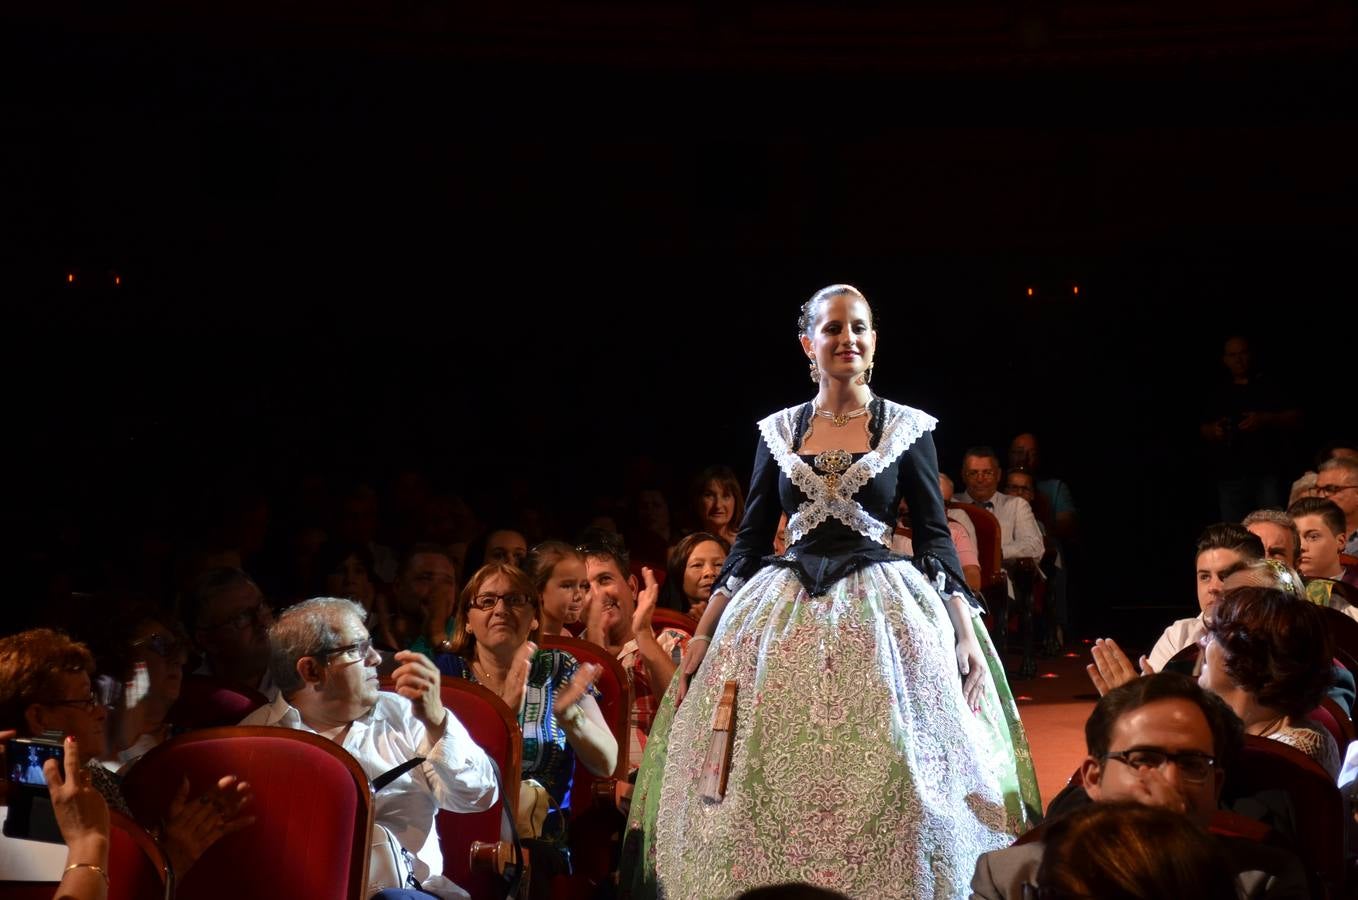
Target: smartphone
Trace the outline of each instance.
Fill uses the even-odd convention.
[[[5,750],[6,775],[8,782],[8,811],[2,832],[8,837],[64,844],[53,810],[43,769],[46,760],[53,759],[64,769],[64,742],[62,734],[49,732],[34,738],[12,738],[6,741]]]

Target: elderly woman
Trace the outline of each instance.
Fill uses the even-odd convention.
[[[602,776],[611,774],[617,762],[618,746],[595,700],[592,685],[600,670],[593,664],[580,665],[570,654],[557,650],[539,650],[533,639],[539,636],[544,609],[534,581],[520,569],[506,563],[489,563],[473,574],[457,599],[453,637],[434,661],[442,673],[471,680],[496,693],[517,716],[524,738],[522,776],[544,785],[555,806],[567,810],[576,756],[590,772]],[[543,835],[551,837],[559,834],[563,821],[550,822]]]
[[[109,807],[132,815],[122,795],[118,778],[94,762],[107,748],[105,729],[107,711],[94,694],[91,678],[95,663],[87,647],[51,629],[35,629],[0,639],[0,730],[15,729],[22,736],[33,736],[53,730],[74,738],[82,756],[92,761],[85,768],[94,787],[103,795]],[[185,780],[171,804],[161,832],[161,845],[177,876],[181,877],[216,840],[250,824],[254,818],[242,814],[251,794],[249,785],[228,774],[197,801],[188,802],[189,781]]]
[[[1322,766],[1333,778],[1337,778],[1341,758],[1333,738],[1322,726],[1306,717],[1318,706],[1332,680],[1332,647],[1329,633],[1318,608],[1279,588],[1246,586],[1228,590],[1217,605],[1205,636],[1202,670],[1198,683],[1223,698],[1243,721],[1246,733],[1267,737],[1301,750]]]
[[[545,541],[533,547],[525,561],[525,570],[533,582],[541,599],[540,635],[560,635],[566,632],[566,626],[578,622],[589,588],[583,554],[570,545],[560,541]]]
[[[666,578],[660,601],[661,606],[684,613],[696,619],[705,611],[712,589],[730,551],[730,545],[724,539],[707,532],[697,532],[684,538],[670,551]]]

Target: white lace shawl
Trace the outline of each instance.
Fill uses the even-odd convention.
[[[807,498],[789,518],[786,534],[788,544],[795,543],[829,518],[833,518],[865,537],[889,546],[894,526],[877,519],[854,499],[855,494],[874,477],[889,466],[922,435],[936,427],[937,419],[919,410],[884,400],[883,428],[877,447],[851,464],[839,479],[833,490],[828,488],[825,479],[793,451],[797,422],[802,406],[789,407],[758,422],[761,436],[780,469]]]

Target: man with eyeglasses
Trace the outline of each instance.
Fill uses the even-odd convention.
[[[214,676],[239,687],[257,691],[271,700],[276,694],[276,688],[269,672],[269,648],[267,630],[273,620],[272,611],[260,590],[244,571],[231,567],[217,567],[203,573],[184,597],[184,615],[196,645],[203,653],[203,662],[194,674]]]
[[[1174,810],[1206,830],[1216,812],[1228,770],[1243,744],[1243,725],[1227,705],[1186,676],[1164,673],[1134,680],[1104,695],[1085,724],[1088,757],[1079,769],[1088,798],[1094,802],[1128,801]],[[1305,898],[1310,896],[1305,871],[1295,855],[1248,839],[1216,836],[1233,868],[1241,898]],[[1045,845],[1038,840],[979,856],[972,882],[972,898],[983,900],[1019,900],[1034,888]]]
[[[272,703],[245,717],[241,725],[269,725],[306,730],[330,739],[352,754],[371,780],[417,757],[426,761],[401,775],[375,795],[373,821],[395,840],[407,859],[415,890],[381,890],[371,882],[367,893],[388,900],[434,896],[448,900],[469,895],[443,875],[443,857],[435,827],[436,811],[473,812],[489,809],[498,796],[493,764],[459,721],[441,705],[439,671],[425,655],[404,650],[395,655],[400,665],[392,675],[396,693],[379,691],[377,666],[381,659],[364,624],[367,612],[353,600],[315,597],[285,610],[269,630],[270,669],[280,693]]]
[[[1344,554],[1358,556],[1358,458],[1347,456],[1335,456],[1320,465],[1314,490],[1317,496],[1330,501],[1340,508],[1344,515]]]

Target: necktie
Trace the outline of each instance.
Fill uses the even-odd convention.
[[[989,510],[994,510],[994,505],[992,501],[986,500],[988,501],[982,501],[979,505],[983,508]]]

